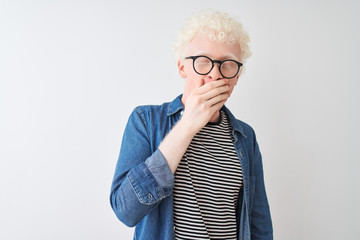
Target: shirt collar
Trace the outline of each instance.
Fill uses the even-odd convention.
[[[177,97],[171,102],[170,103],[168,107],[168,112],[167,114],[168,116],[173,115],[180,111],[183,111],[184,109],[184,107],[181,101],[182,95],[181,93],[178,97]]]
[[[221,108],[224,112],[225,112],[229,119],[231,126],[232,127],[234,131],[236,131],[240,133],[246,138],[247,138],[247,134],[246,136],[243,126],[240,123],[230,111],[225,105]]]

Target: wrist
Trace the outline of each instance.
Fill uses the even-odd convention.
[[[199,130],[194,127],[194,124],[193,124],[189,121],[183,118],[181,118],[177,124],[176,125],[176,126],[179,130],[180,133],[184,134],[188,137],[192,139],[196,134]]]

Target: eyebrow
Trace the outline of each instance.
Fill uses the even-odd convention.
[[[225,55],[221,57],[224,59],[229,59],[227,58],[233,59],[237,61],[239,61],[239,60],[235,55],[231,54],[225,54]],[[208,52],[202,51],[198,51],[194,53],[194,56],[203,55],[208,56]]]

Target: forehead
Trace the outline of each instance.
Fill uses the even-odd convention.
[[[188,56],[199,55],[205,55],[212,58],[220,60],[222,59],[229,58],[241,61],[241,51],[240,47],[238,43],[231,43],[227,42],[223,43],[217,41],[213,41],[209,39],[209,37],[204,34],[199,33],[190,41],[184,53]]]

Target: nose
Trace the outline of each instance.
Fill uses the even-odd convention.
[[[212,69],[207,75],[208,80],[211,81],[215,81],[220,79],[223,78],[220,72],[219,68],[219,64],[217,63],[215,63],[213,68]]]

